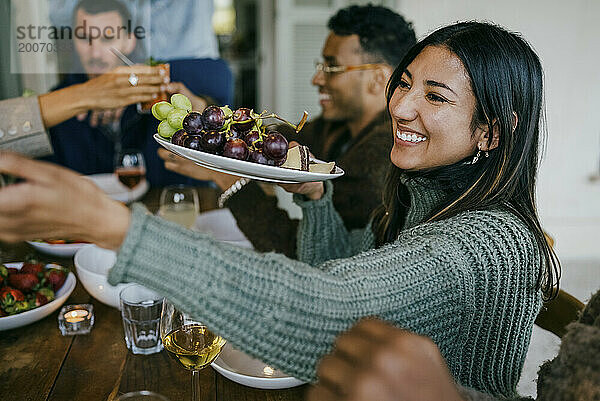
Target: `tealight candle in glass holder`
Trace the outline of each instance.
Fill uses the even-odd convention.
[[[93,304],[77,304],[75,305],[69,305],[63,306],[58,316],[58,322],[59,328],[63,336],[71,335],[88,334],[92,329],[94,322]]]

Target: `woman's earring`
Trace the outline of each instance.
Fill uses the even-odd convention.
[[[481,156],[482,151],[481,153],[480,145],[478,145],[478,151],[471,161],[463,163],[466,164],[467,164],[471,165],[477,163]],[[486,157],[488,157],[489,156],[487,150],[485,153]]]

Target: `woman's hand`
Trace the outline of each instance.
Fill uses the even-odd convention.
[[[0,172],[10,174],[26,180],[0,189],[0,241],[13,242],[43,238],[79,239],[95,243],[103,248],[116,249],[122,244],[130,224],[130,213],[126,206],[109,198],[91,181],[67,169],[45,162],[35,161],[13,153],[0,152]]]
[[[288,192],[293,193],[305,195],[307,197],[312,200],[316,200],[321,199],[324,193],[324,186],[323,182],[306,182],[308,183],[294,184],[279,184],[282,188]],[[290,141],[288,147],[292,148],[300,145],[297,141]],[[314,158],[311,152],[310,156]]]
[[[462,400],[445,363],[436,345],[428,338],[397,328],[375,319],[367,319],[361,321],[349,331],[339,336],[336,342],[334,351],[323,358],[318,369],[318,384],[309,390],[308,401],[339,401],[343,400],[364,401],[376,400],[381,401],[437,401],[441,400],[452,401]]]
[[[324,194],[324,186],[323,182],[305,182],[307,183],[295,184],[279,184],[282,188],[288,192],[293,193],[300,194],[305,196],[312,200],[316,200],[321,199]]]

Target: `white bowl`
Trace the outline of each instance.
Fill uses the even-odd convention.
[[[70,257],[74,255],[78,250],[85,246],[90,245],[87,243],[81,243],[59,244],[51,244],[41,241],[27,241],[32,247],[41,252],[55,256],[62,257]]]
[[[105,304],[118,309],[120,308],[119,292],[129,284],[119,284],[115,286],[110,285],[107,280],[108,271],[112,268],[116,260],[116,252],[101,248],[94,245],[90,245],[82,248],[75,254],[74,261],[78,276],[85,289],[96,299]]]
[[[18,314],[4,317],[0,317],[0,331],[7,330],[27,325],[43,318],[55,311],[65,302],[75,288],[76,280],[73,273],[69,273],[65,282],[61,288],[55,293],[55,299],[47,304],[28,311],[23,312]],[[8,267],[21,268],[23,263],[5,263],[4,265]]]

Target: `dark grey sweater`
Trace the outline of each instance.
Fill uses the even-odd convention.
[[[223,336],[238,348],[300,379],[313,381],[318,361],[331,350],[336,337],[365,316],[377,316],[423,335],[428,335],[437,343],[453,374],[461,384],[496,395],[513,396],[526,354],[533,324],[541,305],[541,293],[536,287],[540,258],[533,236],[523,223],[511,213],[499,209],[467,212],[436,223],[423,223],[423,218],[444,199],[444,194],[414,180],[408,187],[412,199],[404,230],[393,243],[374,249],[371,230],[348,233],[331,200],[333,189],[329,183],[323,200],[302,203],[304,217],[299,228],[299,262],[274,253],[263,254],[217,242],[205,234],[190,231],[150,215],[140,206],[134,207],[131,226],[108,278],[111,284],[127,281],[139,282],[171,299],[177,306],[204,321],[210,329]]]

